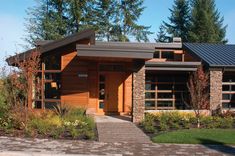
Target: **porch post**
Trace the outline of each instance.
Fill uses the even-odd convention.
[[[217,109],[221,108],[222,104],[221,102],[222,100],[222,81],[223,75],[222,70],[217,69],[215,70],[211,69],[210,72],[210,110],[213,111],[217,110]],[[213,113],[212,111],[211,113]]]
[[[135,61],[134,63],[133,70],[134,68],[133,75],[133,93],[132,91],[133,97],[132,108],[133,112],[132,116],[132,120],[134,123],[138,123],[142,121],[144,119],[145,101],[145,65],[145,61],[143,60],[137,60],[139,61]]]

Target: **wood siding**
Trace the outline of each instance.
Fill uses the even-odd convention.
[[[71,106],[79,107],[83,107],[87,108],[88,104],[89,95],[88,84],[88,77],[80,77],[77,75],[82,74],[88,74],[88,63],[83,61],[80,61],[77,55],[76,51],[72,52],[63,54],[61,58],[61,67],[62,73],[61,82],[62,86],[61,93],[61,100],[62,104],[65,104]]]

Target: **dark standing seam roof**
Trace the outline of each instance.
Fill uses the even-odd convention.
[[[209,65],[211,67],[235,67],[235,45],[214,44],[205,43],[183,43],[183,49],[193,54],[194,55],[196,55]]]

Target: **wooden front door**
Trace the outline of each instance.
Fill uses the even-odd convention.
[[[103,106],[99,108],[101,108],[105,114],[112,114],[112,113],[116,114],[123,112],[123,78],[124,74],[120,72],[107,72],[99,74],[101,75],[99,76],[102,77],[102,81],[100,85],[100,93],[104,94],[103,99],[104,100],[100,100],[99,99],[100,103],[99,106],[102,102]],[[104,88],[102,91],[102,87]],[[102,85],[103,84],[105,85]]]
[[[107,81],[106,82],[106,102],[105,100],[106,107],[106,111],[107,113],[111,113],[122,112],[123,110],[123,73],[114,72],[110,73],[112,72],[106,74]]]

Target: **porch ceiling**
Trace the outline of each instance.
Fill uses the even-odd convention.
[[[169,71],[196,71],[198,66],[201,65],[201,62],[158,62],[146,61],[145,64],[146,68],[144,69],[151,71],[151,70],[155,71],[153,70]]]

